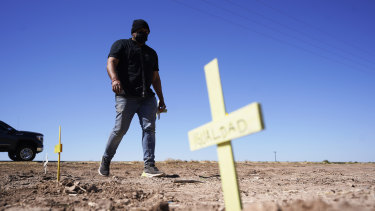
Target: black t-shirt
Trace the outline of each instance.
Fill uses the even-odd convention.
[[[153,71],[159,71],[158,64],[158,58],[157,54],[153,49],[146,45],[138,46],[137,43],[131,39],[125,39],[117,40],[112,46],[108,57],[114,57],[120,60],[119,61],[116,71],[125,93],[120,94],[126,97],[141,97],[143,89],[142,67],[144,72],[145,94],[147,96],[155,96],[154,92],[152,91],[150,87],[152,83],[153,75]]]

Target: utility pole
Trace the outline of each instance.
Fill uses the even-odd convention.
[[[275,157],[275,162],[277,162],[276,155],[276,153],[278,152],[274,151]]]

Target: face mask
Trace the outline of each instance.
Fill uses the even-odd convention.
[[[137,32],[135,39],[138,43],[143,44],[147,41],[148,35],[147,33],[143,32]]]

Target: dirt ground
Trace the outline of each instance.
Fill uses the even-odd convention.
[[[224,205],[218,166],[217,162],[173,161],[157,162],[159,169],[165,172],[168,176],[160,178],[140,178],[143,168],[142,162],[111,162],[111,175],[107,177],[98,176],[97,170],[100,162],[62,162],[61,167],[61,183],[56,182],[57,162],[48,162],[47,174],[45,174],[42,162],[0,162],[0,210],[224,210]],[[244,210],[266,211],[293,210],[375,210],[375,163],[327,164],[322,163],[246,162],[238,162],[236,165]]]

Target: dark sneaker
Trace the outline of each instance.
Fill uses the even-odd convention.
[[[163,172],[159,171],[157,167],[154,165],[145,165],[144,170],[141,176],[144,177],[160,177],[166,175]]]
[[[98,170],[98,173],[103,176],[109,176],[110,166],[110,160],[104,157],[102,157],[101,165],[100,166]]]

